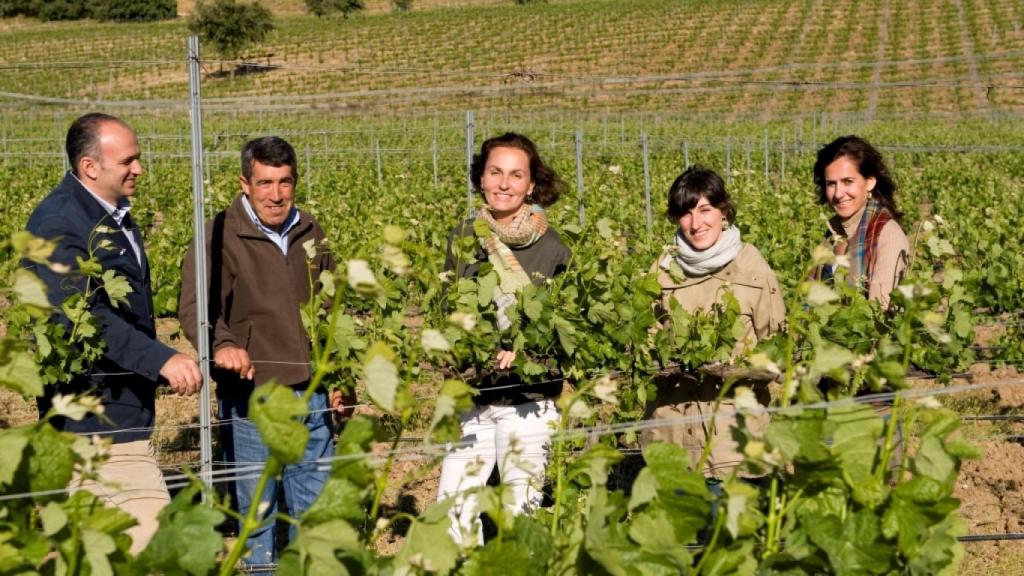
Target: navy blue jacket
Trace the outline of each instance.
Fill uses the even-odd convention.
[[[27,230],[38,236],[59,241],[50,261],[68,265],[73,270],[68,274],[58,274],[44,266],[29,264],[29,268],[46,283],[50,302],[58,309],[67,296],[84,288],[85,280],[77,271],[76,257],[88,258],[87,243],[91,241],[103,270],[113,270],[128,281],[132,290],[127,296],[127,306],[113,307],[103,290],[97,291],[90,303],[90,310],[98,317],[106,347],[104,356],[85,373],[48,390],[39,403],[41,413],[49,409],[51,395],[55,393],[78,393],[92,391],[101,397],[107,421],[92,415],[78,422],[59,418],[54,420],[54,426],[69,432],[112,435],[114,443],[150,439],[155,413],[155,394],[160,368],[176,352],[156,339],[149,270],[140,232],[131,231],[142,253],[141,267],[127,238],[103,207],[70,172],[62,181],[37,207],[29,218]],[[100,225],[112,228],[110,232],[92,234]],[[109,240],[113,247],[104,249],[97,248],[105,240]],[[128,229],[132,220],[127,216],[122,222]]]

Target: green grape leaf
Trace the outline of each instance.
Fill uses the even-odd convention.
[[[923,439],[913,461],[913,467],[916,473],[923,475],[940,483],[952,482],[957,473],[955,461],[946,451],[940,439],[934,436],[930,436]]]
[[[309,439],[309,429],[299,420],[308,414],[308,409],[292,388],[279,385],[272,382],[257,387],[252,393],[249,403],[249,413],[259,432],[262,439],[274,457],[283,464],[292,464],[300,461]]]
[[[305,574],[312,576],[343,576],[351,573],[345,565],[338,560],[337,551],[342,550],[358,556],[362,554],[364,544],[360,542],[358,533],[351,525],[341,520],[335,520],[311,527],[304,526],[300,527],[296,539],[282,555],[281,567],[293,569],[285,573]]]
[[[416,567],[423,571],[445,574],[451,571],[455,566],[459,556],[459,549],[448,533],[450,522],[447,514],[441,515],[433,513],[420,518],[413,522],[406,536],[405,546],[395,555],[395,566],[400,567],[405,566]],[[434,506],[447,506],[449,503],[434,503]],[[431,522],[425,521],[428,517],[437,521]]]
[[[429,436],[439,435],[438,441],[453,441],[458,439],[461,433],[459,419],[460,414],[472,408],[472,397],[476,393],[476,389],[459,380],[446,380],[443,385],[435,403],[434,412],[428,433]]]
[[[81,534],[82,542],[86,558],[91,568],[91,574],[94,576],[113,576],[113,569],[110,563],[109,556],[117,550],[117,546],[111,536],[102,532],[91,529],[84,529]]]
[[[347,277],[349,285],[358,293],[364,295],[375,295],[382,288],[365,260],[354,259],[347,261]]]
[[[102,284],[112,306],[116,308],[120,305],[127,305],[127,295],[131,293],[132,289],[126,278],[118,274],[113,270],[105,270],[102,275]]]
[[[0,429],[0,485],[9,485],[13,482],[15,474],[21,464],[25,448],[30,440],[26,435],[27,428],[15,428],[13,429]]]
[[[48,536],[53,536],[65,527],[68,522],[68,515],[57,502],[50,502],[39,511],[39,516],[42,523],[43,533]]]
[[[76,256],[76,261],[79,272],[84,276],[91,277],[96,277],[101,275],[103,271],[102,266],[97,258],[94,256],[88,259],[84,259],[80,256]]]
[[[10,239],[11,244],[15,252],[21,256],[36,263],[43,264],[48,264],[51,257],[57,246],[57,242],[38,237],[27,231],[23,230],[19,230],[11,234]]]
[[[24,396],[36,397],[43,394],[43,384],[40,374],[39,367],[29,351],[19,351],[3,345],[0,355],[0,384]]]
[[[39,277],[27,270],[18,268],[14,273],[11,288],[16,296],[16,300],[22,304],[30,306],[43,311],[51,309],[51,305],[48,299],[46,286]]]
[[[366,513],[363,501],[366,494],[366,487],[358,487],[349,477],[339,477],[332,475],[328,479],[316,500],[303,516],[302,520],[306,525],[310,526],[339,519],[354,523],[365,519]]]
[[[395,410],[395,402],[400,381],[398,371],[394,363],[387,356],[380,354],[374,354],[366,363],[364,369],[364,379],[367,392],[370,397],[379,408],[392,414]]]
[[[60,432],[47,423],[40,423],[32,437],[25,455],[28,459],[28,472],[27,476],[30,490],[36,492],[64,489],[70,481],[72,476],[74,462],[71,446],[74,441],[73,435]]]
[[[209,574],[216,567],[217,557],[223,547],[223,538],[217,528],[224,520],[224,514],[206,504],[194,504],[194,499],[199,490],[198,486],[192,485],[178,493],[169,505],[159,513],[159,527],[140,557],[140,563],[152,572],[198,576]]]
[[[421,335],[421,344],[424,350],[429,353],[437,351],[443,352],[447,352],[451,350],[451,345],[447,339],[441,332],[435,329],[424,329]]]

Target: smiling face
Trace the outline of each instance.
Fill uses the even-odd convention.
[[[841,156],[825,167],[824,175],[824,185],[827,202],[837,215],[845,221],[859,212],[866,204],[876,184],[876,178],[864,178],[861,174],[857,164],[845,156]]]
[[[84,155],[79,161],[77,173],[92,191],[109,203],[116,206],[122,198],[131,197],[135,191],[137,178],[144,172],[140,160],[141,151],[136,136],[130,128],[118,122],[103,122],[98,129],[98,144],[95,148],[97,153]]]
[[[715,245],[720,237],[723,229],[724,214],[722,210],[713,206],[706,197],[702,197],[694,207],[679,218],[679,224],[680,230],[685,240],[694,250],[703,251]]]
[[[295,178],[290,165],[272,166],[253,160],[251,177],[240,176],[241,186],[259,220],[267,227],[280,232],[294,204]]]
[[[480,185],[486,202],[497,222],[508,222],[517,214],[524,204],[527,196],[532,192],[534,183],[530,168],[529,156],[521,149],[509,147],[494,147],[489,153],[481,176]]]

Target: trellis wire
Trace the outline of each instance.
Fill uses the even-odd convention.
[[[759,407],[756,412],[767,414],[783,414],[812,409],[824,409],[850,407],[865,404],[878,404],[900,398],[910,399],[943,396],[1001,386],[1024,386],[1024,377],[1006,381],[936,387],[924,389],[909,389],[892,392],[871,394],[853,398],[794,404],[789,406]],[[723,414],[714,413],[709,415],[702,414],[670,418],[652,419],[611,424],[600,424],[569,429],[550,435],[546,432],[517,435],[521,439],[528,439],[535,435],[556,440],[580,440],[596,435],[617,434],[631,432],[638,432],[663,427],[698,423],[731,417]],[[443,445],[431,444],[372,453],[338,455],[318,460],[317,463],[323,464],[367,458],[377,458],[423,452],[427,453],[440,451],[444,453],[454,448],[466,445],[460,441]],[[0,495],[0,501],[65,493],[68,489]],[[229,481],[222,477],[218,477],[212,483]],[[173,476],[168,478],[169,484],[180,478]],[[222,470],[214,474],[228,474]]]

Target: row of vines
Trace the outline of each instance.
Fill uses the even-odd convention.
[[[585,157],[584,222],[578,220],[579,195],[570,192],[549,213],[574,257],[568,272],[552,283],[523,292],[510,331],[500,334],[489,301],[494,274],[450,284],[444,309],[441,266],[448,230],[465,216],[465,168],[447,161],[435,186],[429,154],[393,159],[378,171],[370,156],[318,164],[307,187],[300,165],[300,207],[318,216],[342,265],[305,310],[306,328],[313,337],[317,385],[356,389],[375,409],[351,419],[341,434],[327,489],[299,523],[298,537],[281,556],[281,573],[410,574],[414,573],[809,574],[954,574],[963,550],[955,538],[965,532],[952,493],[961,461],[978,453],[956,433],[960,419],[931,395],[921,399],[889,393],[904,389],[911,366],[944,380],[975,362],[974,325],[1001,323],[1009,327],[986,359],[1020,363],[1021,255],[1021,165],[1020,154],[892,153],[913,252],[912,272],[894,296],[896,311],[888,315],[843,284],[833,287],[805,280],[808,268],[832,257],[818,250],[825,216],[809,183],[809,156],[794,153],[782,178],[776,156],[768,178],[733,157],[728,179],[739,208],[737,225],[777,271],[786,293],[788,330],[733,365],[726,365],[738,310],[728,301],[708,316],[673,310],[672,330],[653,331],[657,286],[647,269],[674,230],[660,217],[648,234],[644,217],[643,170],[635,154],[619,150]],[[131,557],[123,530],[132,520],[83,492],[65,493],[74,473],[87,478],[104,452],[102,444],[57,432],[47,422],[55,414],[75,418],[98,408],[89,398],[63,398],[35,424],[1,431],[0,573],[233,573],[244,537],[227,546],[218,527],[234,516],[244,536],[256,518],[238,518],[224,498],[193,480],[162,515],[160,532],[142,555]],[[447,501],[412,513],[381,506],[385,492],[397,488],[391,471],[404,454],[422,456],[421,471],[437,464],[446,442],[458,440],[458,414],[472,402],[464,370],[487,368],[500,339],[520,352],[513,369],[528,379],[544,379],[554,365],[567,379],[549,472],[550,504],[529,516],[504,512],[500,488],[484,488],[478,501],[496,525],[496,536],[480,548],[459,550],[448,537]],[[718,492],[708,491],[697,463],[678,446],[638,443],[640,430],[668,423],[642,420],[658,378],[667,371],[707,372],[728,382],[756,372],[779,382],[770,426],[762,436],[734,429],[746,458],[742,469],[765,479],[755,485],[730,476]],[[98,352],[92,331],[81,329],[79,346],[38,346],[54,328],[40,284],[15,266],[21,257],[46,261],[49,245],[16,232],[30,209],[61,174],[56,161],[5,171],[4,267],[7,331],[0,348],[0,384],[30,398],[42,393],[42,384],[86,368],[78,354]],[[188,174],[183,160],[151,163],[132,212],[146,233],[159,310],[172,316],[178,288],[180,259],[191,235]],[[270,384],[257,391],[251,413],[274,457],[262,474],[272,475],[302,452],[302,403]],[[665,189],[684,164],[679,146],[652,155],[650,172],[656,212]],[[225,206],[236,192],[235,166],[225,162],[211,167],[207,190],[210,210]],[[611,481],[625,453],[642,448],[644,465],[626,485]],[[574,157],[536,137],[560,174],[575,174]],[[724,171],[723,149],[693,147],[690,159]],[[872,406],[849,400],[866,392],[892,402],[892,415],[883,419]],[[378,553],[380,539],[397,531],[405,535],[403,547],[392,556]],[[759,410],[748,392],[735,390],[738,404],[752,416]],[[116,293],[116,279],[98,277],[95,285]],[[409,431],[423,432],[415,446],[407,443]],[[89,326],[89,315],[77,313],[76,322]]]

